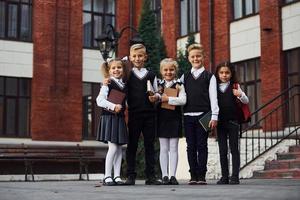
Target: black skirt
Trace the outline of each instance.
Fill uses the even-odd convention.
[[[102,115],[100,118],[97,135],[96,140],[106,143],[111,142],[119,145],[123,145],[128,143],[128,139],[127,128],[124,116],[112,115]]]
[[[159,109],[158,112],[158,137],[167,138],[177,138],[182,137],[182,119],[181,112],[177,109],[175,110]]]

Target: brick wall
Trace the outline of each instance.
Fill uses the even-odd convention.
[[[216,65],[221,62],[225,60],[229,60],[230,58],[230,36],[229,38],[230,33],[229,26],[231,18],[231,1],[220,1],[222,2],[215,3],[214,6],[213,11],[214,19],[214,64]]]
[[[32,90],[31,115],[31,132],[33,140],[81,141],[82,131],[82,0],[52,0],[44,1],[38,0],[34,2],[33,28],[33,38],[34,44]]]
[[[176,58],[177,45],[176,41],[179,34],[179,19],[180,7],[179,9],[180,2],[176,0],[170,0],[168,1],[162,1],[162,34],[165,42],[167,54],[168,57]]]
[[[116,1],[116,27],[117,31],[120,31],[122,28],[130,25],[130,4],[127,2],[129,1]],[[126,30],[122,35],[122,36],[119,40],[118,53],[118,57],[122,57],[127,55],[128,53],[128,48],[129,50],[128,43],[130,34],[130,30]]]
[[[205,50],[205,56],[206,54],[204,61],[204,66],[206,66],[208,71],[210,68],[211,61],[210,58],[210,36],[209,36],[211,29],[210,31],[210,26],[209,21],[210,23],[209,14],[209,1],[207,0],[203,1],[201,1],[199,6],[200,14],[199,24],[200,28],[200,40]]]
[[[263,104],[280,93],[283,89],[284,82],[283,59],[282,47],[281,22],[281,15],[280,2],[275,0],[265,2],[267,1],[260,1],[260,13],[261,35],[261,55],[260,59],[261,79],[261,96]],[[264,111],[265,114],[271,111],[273,107],[274,107],[282,102],[281,100],[274,103],[273,106],[267,108]],[[265,125],[268,130],[272,127],[267,127],[273,124],[269,122]],[[279,127],[282,126],[282,120],[278,125]],[[281,115],[277,116],[282,119]]]

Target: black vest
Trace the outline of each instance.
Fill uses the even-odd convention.
[[[112,79],[110,84],[108,86],[109,90],[108,93],[108,97],[112,89],[114,89],[126,94],[127,92],[127,85],[125,84],[126,85],[122,88]],[[116,115],[122,115],[123,117],[124,113],[124,112],[126,108],[126,106],[125,101],[126,103],[126,98],[125,98],[122,103],[121,106],[122,104],[122,110]],[[100,114],[105,115],[115,115],[115,113],[108,111],[104,109],[102,109],[102,113]]]
[[[230,84],[226,89],[223,94],[220,90],[218,86],[218,98],[219,112],[219,116],[218,116],[220,121],[237,120],[236,112],[236,98],[233,93],[232,88],[233,90],[232,84]]]
[[[154,112],[154,105],[149,101],[147,93],[147,80],[150,80],[151,84],[153,84],[155,78],[155,74],[153,72],[149,71],[148,71],[146,75],[141,79],[136,76],[132,70],[130,74],[129,78],[127,82],[128,88],[128,102],[127,100],[128,106],[128,111],[131,112]]]
[[[211,73],[205,70],[200,75],[197,79],[194,78],[191,72],[184,74],[184,84],[187,96],[187,102],[185,106],[184,107],[184,111],[185,113],[190,112],[207,112],[211,110],[209,95],[209,86],[212,75]]]

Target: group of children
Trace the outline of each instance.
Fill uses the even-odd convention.
[[[178,142],[182,134],[182,117],[184,122],[184,129],[187,145],[187,154],[191,177],[189,184],[206,184],[205,178],[207,170],[208,147],[207,149],[208,132],[199,124],[199,119],[211,110],[211,119],[208,126],[212,129],[217,128],[222,177],[216,184],[239,184],[239,165],[238,132],[239,126],[235,112],[237,99],[246,104],[248,103],[248,98],[237,83],[234,70],[228,62],[218,64],[215,76],[203,67],[204,53],[202,44],[193,44],[188,47],[188,59],[192,66],[192,70],[182,75],[181,79],[177,79],[178,64],[173,58],[164,58],[160,64],[160,71],[162,79],[158,80],[154,73],[144,68],[144,64],[147,59],[146,47],[142,44],[135,44],[130,47],[129,59],[133,66],[125,83],[124,75],[125,65],[121,59],[113,59],[103,65],[110,77],[104,81],[97,99],[97,105],[103,108],[100,119],[100,123],[97,140],[108,143],[108,150],[105,163],[105,173],[102,185],[135,185],[136,175],[136,155],[140,134],[143,133],[145,156],[145,185],[178,185],[176,174],[178,159]],[[159,158],[162,175],[161,181],[155,175],[155,155],[154,146],[156,127],[160,145],[160,154]],[[127,168],[127,178],[124,182],[120,176],[122,157],[122,148],[123,144],[127,144],[126,156]],[[127,95],[121,102],[117,104],[109,101],[109,96],[112,90],[116,90]],[[229,178],[227,151],[227,137],[229,137],[229,143],[231,151],[233,168],[231,177]],[[147,84],[150,81],[155,93],[150,95],[147,92]],[[128,109],[128,123],[126,127],[124,112],[127,101]],[[176,95],[167,95],[172,88]],[[112,167],[114,171],[112,178]],[[157,104],[157,110],[154,105]]]

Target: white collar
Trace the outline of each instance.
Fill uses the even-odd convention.
[[[229,85],[230,85],[230,81],[223,83],[219,83],[219,88],[221,92],[225,92]]]
[[[196,68],[192,67],[191,69],[191,73],[198,72],[198,73],[202,73],[205,69],[202,65],[200,68]]]
[[[110,78],[115,82],[121,87],[123,88],[125,83],[123,82],[122,78],[119,79],[111,76]]]
[[[172,84],[176,83],[176,79],[174,79],[170,81],[164,80],[166,84]]]
[[[141,68],[133,67],[132,70],[136,72],[140,72],[147,71],[147,69],[143,67]]]

